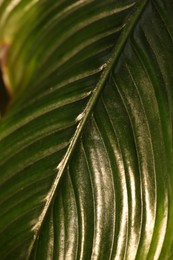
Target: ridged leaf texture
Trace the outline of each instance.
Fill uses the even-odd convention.
[[[33,260],[90,260],[136,260],[169,260],[173,259],[173,153],[172,130],[173,104],[173,0],[168,0],[58,0],[0,0],[0,63],[4,87],[11,99],[0,122],[0,259]]]

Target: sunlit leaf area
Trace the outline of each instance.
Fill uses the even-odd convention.
[[[173,260],[173,255],[173,0],[0,0],[0,260]]]

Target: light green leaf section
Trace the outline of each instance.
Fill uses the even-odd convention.
[[[0,123],[0,259],[87,259],[101,260],[110,259],[140,259],[173,259],[173,205],[172,190],[173,186],[172,113],[173,94],[172,89],[173,79],[171,69],[173,65],[173,34],[172,19],[173,5],[171,0],[139,1],[98,1],[94,0],[78,1],[9,1],[5,0],[0,3],[0,24],[1,40],[11,34],[6,66],[9,80],[13,89],[13,99],[8,111]],[[24,9],[28,10],[25,18]],[[20,18],[23,23],[19,23]]]

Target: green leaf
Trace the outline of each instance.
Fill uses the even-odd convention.
[[[172,90],[173,78],[172,74],[173,60],[173,26],[172,22],[173,4],[171,0],[136,1],[130,0],[109,0],[105,1],[89,0],[82,1],[60,0],[28,1],[2,0],[0,6],[0,57],[2,74],[5,86],[11,94],[11,101],[8,105],[6,114],[1,119],[0,130],[0,259],[119,259],[173,259],[173,178],[172,115],[173,94]]]

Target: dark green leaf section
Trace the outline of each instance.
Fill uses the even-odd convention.
[[[38,71],[44,73],[37,79],[33,73],[33,85],[18,106],[14,104],[14,111],[3,120],[1,126],[1,195],[1,215],[0,230],[2,239],[0,253],[2,259],[64,259],[104,259],[158,259],[171,260],[173,253],[173,209],[172,196],[173,178],[172,171],[173,167],[172,152],[172,109],[173,95],[172,88],[173,78],[171,70],[173,66],[173,29],[171,19],[173,5],[171,0],[163,1],[162,0],[149,1],[143,12],[139,17],[133,30],[129,35],[125,45],[110,72],[104,88],[85,127],[74,151],[67,164],[55,195],[45,215],[34,241],[33,236],[38,225],[39,217],[49,195],[49,190],[55,178],[57,165],[62,166],[62,159],[68,148],[77,126],[81,122],[84,109],[92,98],[94,90],[111,48],[97,53],[100,45],[99,41],[94,42],[95,52],[90,52],[87,46],[82,52],[77,48],[73,58],[69,55],[68,62],[60,58],[56,61],[55,54],[60,55],[63,51],[58,52],[59,46],[55,41],[48,53],[43,45],[36,54],[45,50],[45,55],[41,60]],[[87,6],[85,16],[92,16],[92,10],[96,10],[101,13],[111,6],[111,3],[98,1],[98,7],[104,6],[101,12],[96,9],[97,1],[84,1]],[[71,45],[80,46],[79,39],[67,33],[70,42],[66,46],[64,41],[60,48],[64,49]],[[50,31],[57,33],[53,29],[57,22],[52,19],[49,27],[41,28],[40,33]],[[85,34],[89,36],[88,41],[94,38],[89,23],[84,28],[89,31]],[[46,23],[46,16],[54,12],[53,6],[39,21]],[[114,26],[108,16],[106,32]],[[115,40],[108,40],[112,47],[119,35],[115,34]],[[67,4],[60,1],[56,8],[62,8]],[[64,20],[65,26],[70,29],[70,21]],[[84,15],[79,15],[80,19],[76,23],[79,27],[81,16],[85,20]],[[93,27],[96,35],[96,28],[100,30],[98,19],[98,25]],[[81,41],[87,42],[81,31]],[[40,35],[36,38],[39,44]],[[60,35],[61,27],[56,35]],[[64,75],[68,76],[64,82]]]
[[[7,62],[9,79],[14,89],[14,97],[8,114],[2,119],[0,129],[0,185],[1,191],[0,200],[1,208],[0,215],[1,219],[0,226],[0,259],[26,259],[29,255],[36,238],[40,223],[41,213],[50,199],[49,192],[57,175],[57,166],[62,164],[62,160],[67,151],[77,127],[83,116],[83,112],[93,92],[108,59],[121,31],[124,27],[128,16],[133,10],[133,1],[124,1],[121,5],[115,1],[58,1],[58,3],[47,1],[34,1],[30,6],[29,1],[20,1],[16,2],[12,1],[3,1],[0,9],[4,15],[1,23],[7,26],[16,20],[22,7],[28,9],[28,13],[20,13],[24,23],[17,26],[12,34]],[[74,195],[72,181],[67,178],[68,185],[72,187],[62,191],[60,198],[57,194],[58,207],[49,214],[52,220],[46,228],[46,238],[38,244],[38,253],[40,257],[46,259],[49,254],[55,254],[50,244],[53,237],[51,229],[56,225],[59,230],[55,230],[56,243],[63,249],[63,242],[68,244],[61,252],[56,248],[56,253],[60,259],[62,254],[69,256],[72,249],[76,252],[78,232],[74,231],[74,239],[68,231],[77,226],[70,220],[75,208],[75,198],[69,199]],[[40,12],[39,18],[33,21],[33,14],[36,10]],[[66,237],[64,242],[59,237],[65,231]],[[60,225],[54,220],[54,216],[59,219]],[[59,213],[59,203],[64,207]],[[63,229],[63,218],[67,226]],[[7,13],[7,6],[12,9]],[[83,246],[91,249],[91,245]],[[46,252],[41,252],[44,246]],[[91,235],[94,228],[91,227]],[[4,37],[5,29],[2,35]],[[73,220],[77,223],[76,218]]]
[[[55,256],[56,249],[62,254],[58,259],[65,257],[65,253],[70,250],[69,256],[73,259],[87,259],[136,259],[171,259],[172,255],[173,236],[172,223],[172,115],[172,101],[170,64],[171,60],[172,36],[166,28],[170,28],[165,22],[165,13],[161,14],[158,2],[152,5],[148,6],[133,34],[128,41],[118,63],[114,68],[105,89],[87,126],[69,166],[68,171],[64,177],[60,188],[58,198],[65,201],[64,205],[55,200],[53,210],[58,209],[58,217],[62,214],[64,207],[69,201],[66,197],[67,193],[71,190],[71,203],[68,207],[68,214],[65,210],[62,219],[64,223],[58,226],[54,225],[54,233],[59,232],[59,242],[56,242],[57,236],[53,238],[51,242],[54,246],[51,253]],[[41,252],[41,234],[35,253],[35,258],[39,259]],[[70,218],[68,223],[64,220],[69,213],[77,224],[72,223]],[[71,250],[68,246],[70,233],[72,236]],[[65,232],[74,228],[75,224],[77,231]],[[46,228],[50,220],[48,217],[45,223]],[[58,224],[58,219],[54,214],[54,221]],[[164,37],[160,37],[161,30]],[[42,233],[44,237],[45,232],[43,228]]]

